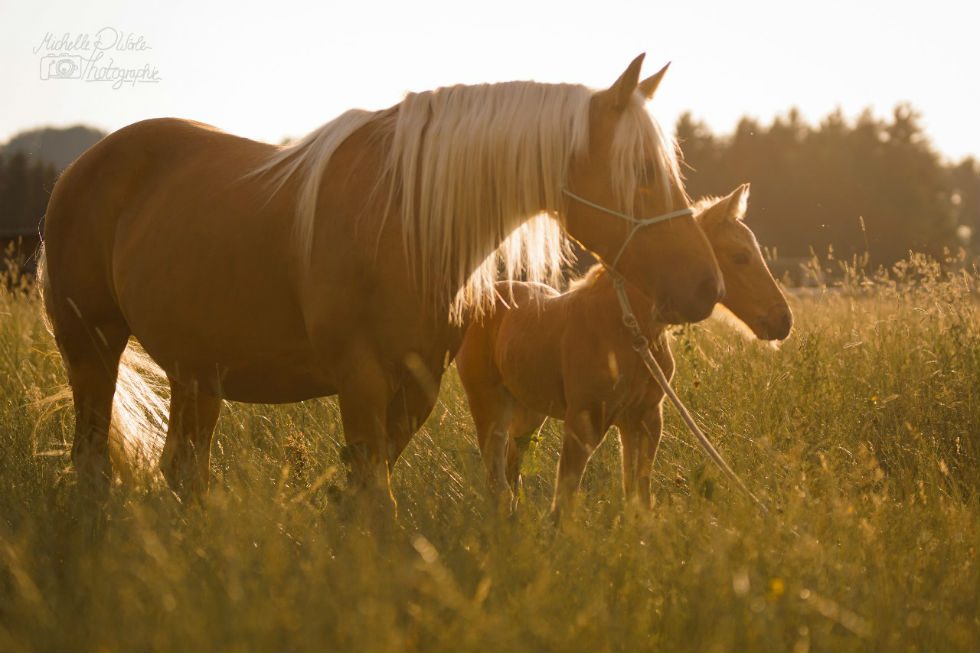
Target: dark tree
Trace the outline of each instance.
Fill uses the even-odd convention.
[[[888,265],[907,256],[909,251],[921,251],[939,256],[945,248],[963,244],[967,231],[980,229],[980,165],[970,158],[956,166],[947,166],[933,149],[922,131],[920,114],[905,104],[896,107],[889,121],[877,120],[868,109],[850,124],[838,109],[815,127],[804,122],[795,108],[766,126],[751,118],[743,118],[730,136],[716,136],[702,123],[685,113],[678,121],[676,131],[687,165],[688,190],[694,197],[725,194],[742,182],[752,182],[750,220],[761,242],[788,258],[807,257],[813,250],[821,255],[832,249],[839,258],[868,252],[872,264]]]

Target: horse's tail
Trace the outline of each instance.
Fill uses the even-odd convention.
[[[168,422],[169,404],[169,383],[165,373],[135,341],[131,340],[120,359],[110,429],[110,447],[123,449],[112,460],[119,467],[133,459],[143,467],[159,462],[163,449]]]
[[[115,468],[123,478],[131,478],[135,469],[148,467],[158,461],[161,455],[168,422],[169,396],[169,384],[165,373],[134,340],[130,340],[119,361],[110,425],[109,442],[110,456]],[[38,256],[37,283],[44,306],[43,317],[47,330],[54,336],[52,312],[49,303],[51,297],[50,280],[46,267],[46,257],[43,243]],[[51,400],[55,401],[69,395],[63,387]],[[62,356],[67,371],[68,360]]]

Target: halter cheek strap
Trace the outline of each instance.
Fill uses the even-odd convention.
[[[573,193],[566,188],[562,188],[562,193],[572,199],[582,204],[622,219],[632,225],[631,229],[618,252],[613,260],[612,267],[616,267],[628,244],[640,228],[667,221],[675,218],[694,215],[694,209],[690,207],[653,217],[639,219],[632,216],[598,204]]]

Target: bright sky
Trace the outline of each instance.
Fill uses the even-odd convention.
[[[951,160],[980,153],[980,4],[975,0],[871,0],[666,2],[496,0],[489,2],[450,0],[239,1],[25,0],[0,0],[0,141],[21,130],[41,125],[87,123],[110,130],[144,118],[167,115],[194,118],[252,138],[274,141],[303,134],[350,107],[377,109],[396,103],[405,92],[452,84],[527,79],[576,82],[602,88],[612,82],[636,54],[647,51],[647,75],[669,60],[674,62],[651,109],[668,130],[682,111],[689,109],[717,132],[729,132],[744,113],[766,121],[795,104],[813,122],[840,105],[849,118],[870,105],[877,116],[887,116],[898,101],[911,101],[924,115],[925,129],[938,149]],[[113,89],[110,83],[51,78],[72,68],[49,54],[91,57],[101,29],[106,44],[120,34],[142,39],[148,50],[104,51],[95,69],[156,68],[160,81]],[[44,41],[47,33],[90,36],[90,50]]]

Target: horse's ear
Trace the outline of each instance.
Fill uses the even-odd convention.
[[[750,183],[744,183],[731,193],[728,198],[728,206],[726,210],[727,217],[733,221],[741,221],[745,218],[750,191]]]
[[[671,62],[668,62],[663,68],[653,75],[639,82],[637,86],[637,89],[644,97],[648,101],[652,99],[664,76]]]
[[[622,109],[626,107],[638,85],[641,66],[646,53],[640,53],[629,65],[619,78],[606,90],[601,92],[601,95],[608,100],[609,106],[616,109]]]

